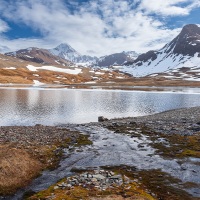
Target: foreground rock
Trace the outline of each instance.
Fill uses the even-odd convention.
[[[27,199],[32,200],[45,199],[49,200],[58,199],[68,199],[73,200],[78,199],[87,200],[96,200],[94,199],[105,200],[114,199],[121,200],[125,199],[129,200],[133,199],[140,200],[154,200],[154,198],[149,194],[150,192],[141,187],[137,182],[139,180],[133,180],[122,174],[108,170],[98,169],[100,170],[89,171],[66,178],[62,180],[48,189],[40,192]]]

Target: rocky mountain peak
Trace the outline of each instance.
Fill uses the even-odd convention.
[[[199,27],[195,24],[190,24],[186,25],[183,27],[181,32],[180,35],[186,35],[184,34],[193,35],[200,34],[200,27]]]
[[[94,62],[96,62],[97,58],[98,57],[94,57],[86,55],[82,55],[74,49],[69,45],[66,43],[62,43],[55,48],[49,50],[50,53],[54,55],[58,56],[64,59],[69,60],[77,64],[81,63],[81,64],[85,65],[89,65]]]
[[[66,43],[62,43],[55,48],[53,49],[61,52],[71,53],[74,52],[72,53],[76,52],[77,53],[75,49],[74,49],[69,45]]]
[[[179,54],[193,56],[197,53],[200,53],[200,27],[194,24],[191,24],[184,26],[182,30],[178,36],[170,43],[169,42],[170,49],[173,49],[173,53],[175,54]]]

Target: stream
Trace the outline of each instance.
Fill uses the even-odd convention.
[[[2,198],[3,199],[16,200],[21,199],[24,193],[31,190],[36,192],[47,188],[51,185],[55,183],[60,179],[73,174],[73,173],[69,171],[73,168],[91,168],[103,166],[115,166],[124,165],[133,166],[139,169],[160,169],[164,172],[168,173],[172,176],[181,180],[183,182],[181,183],[192,182],[200,185],[200,166],[194,163],[200,162],[200,159],[190,158],[182,160],[181,165],[178,159],[165,159],[160,156],[155,154],[155,149],[154,149],[148,145],[151,141],[144,135],[140,138],[132,138],[129,136],[115,133],[107,129],[96,123],[88,123],[90,124],[75,125],[73,124],[65,125],[65,127],[70,129],[79,131],[85,134],[90,135],[90,139],[94,142],[92,146],[88,146],[80,147],[73,151],[65,150],[65,158],[60,162],[60,166],[56,169],[52,171],[44,171],[42,175],[36,179],[32,181],[30,185],[24,189],[17,192],[14,197]],[[195,197],[200,197],[200,189],[194,187],[186,190],[190,194]],[[138,148],[139,143],[143,145],[143,148]]]

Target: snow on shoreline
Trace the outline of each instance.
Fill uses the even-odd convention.
[[[76,69],[68,69],[60,68],[52,66],[48,66],[36,67],[32,65],[28,65],[27,68],[29,71],[37,71],[41,69],[42,70],[46,70],[58,72],[62,72],[64,73],[77,75],[77,74],[81,73],[82,69],[74,68]]]
[[[33,86],[40,86],[45,84],[43,83],[41,83],[41,82],[37,80],[33,80],[34,84]]]

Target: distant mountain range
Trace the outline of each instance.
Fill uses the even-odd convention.
[[[52,49],[29,48],[20,50],[14,52],[6,53],[5,55],[14,57],[28,61],[34,62],[42,64],[54,65],[71,66],[77,67],[78,66],[89,66],[92,68],[106,68],[115,70],[117,68],[121,72],[130,74],[135,77],[142,77],[149,76],[151,77],[162,76],[170,78],[187,78],[187,80],[199,80],[200,76],[200,54],[200,26],[193,24],[185,25],[179,35],[159,50],[152,50],[140,55],[133,51],[126,52],[124,51],[122,52],[104,56],[99,58],[87,55],[82,55],[79,53],[69,45],[65,43],[63,43],[56,47]],[[5,50],[6,46],[1,48]],[[193,76],[195,73],[195,77]]]
[[[69,45],[65,43],[63,43],[52,49],[44,49],[33,47],[25,49],[23,49],[13,52],[5,53],[5,55],[9,56],[13,56],[24,60],[34,62],[46,64],[53,64],[51,65],[58,64],[69,64],[71,65],[73,63],[77,65],[88,66],[108,67],[114,65],[122,65],[127,62],[132,61],[136,58],[137,58],[138,54],[134,51],[124,52],[114,54],[101,57],[100,58],[92,56],[86,55],[82,55],[79,53]]]

